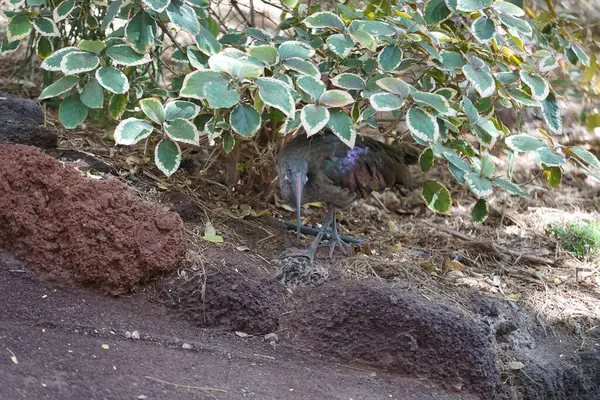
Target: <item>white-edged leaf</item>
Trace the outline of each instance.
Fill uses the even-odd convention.
[[[469,64],[463,66],[462,69],[463,72],[468,81],[472,84],[476,91],[484,98],[489,97],[495,93],[496,87],[494,79],[488,66],[484,64],[481,60],[477,59],[483,64],[480,68],[476,68]]]
[[[222,47],[220,43],[210,31],[200,25],[199,29],[199,33],[195,37],[196,43],[201,52],[207,55],[211,55],[216,54],[220,52]]]
[[[53,11],[53,18],[56,23],[67,18],[71,13],[75,7],[75,0],[65,0],[56,6]]]
[[[512,15],[517,17],[521,17],[525,15],[524,10],[518,6],[507,1],[496,0],[492,5],[492,7],[496,12]]]
[[[472,193],[479,199],[488,198],[493,192],[493,187],[491,182],[486,178],[481,177],[475,173],[467,173],[464,177],[467,186]]]
[[[153,126],[148,121],[136,118],[129,118],[120,122],[116,128],[113,136],[116,144],[125,145],[134,145],[151,134],[153,130]]]
[[[313,104],[309,104],[304,106],[302,110],[300,115],[302,124],[306,132],[307,136],[311,136],[321,131],[326,125],[329,120],[330,116],[329,110],[325,107],[321,106],[317,106]]]
[[[496,185],[501,187],[511,194],[521,196],[519,197],[527,198],[529,197],[519,186],[502,178],[496,178],[492,179],[492,181]]]
[[[257,78],[255,81],[259,89],[259,93],[260,97],[265,104],[278,109],[289,117],[294,115],[295,103],[289,89],[285,84],[278,80],[273,78]]]
[[[61,71],[66,75],[73,75],[85,72],[92,71],[97,68],[100,62],[99,57],[94,54],[88,52],[80,51],[75,52],[71,52],[67,54],[62,58],[61,63]]]
[[[349,56],[354,45],[354,41],[348,36],[344,34],[336,34],[327,37],[326,42],[329,49],[336,55],[341,58],[345,58]]]
[[[349,73],[343,73],[338,75],[331,79],[331,83],[335,86],[340,87],[344,89],[351,90],[363,90],[367,88],[366,83],[363,78],[358,75]]]
[[[423,10],[423,17],[426,23],[431,25],[438,24],[446,20],[452,15],[451,11],[448,7],[444,0],[428,0]]]
[[[178,142],[199,145],[199,133],[195,125],[190,121],[186,119],[176,119],[164,123],[164,130],[167,136],[171,139]]]
[[[59,109],[59,119],[63,126],[68,129],[72,129],[84,122],[88,115],[88,108],[81,102],[79,94],[74,93],[61,102]]]
[[[166,10],[170,3],[170,0],[143,0],[144,3],[148,5],[149,8],[158,13],[160,13]]]
[[[120,44],[109,47],[106,51],[106,55],[112,59],[116,65],[133,66],[143,65],[152,61],[148,55],[144,55],[137,52],[132,49],[130,45],[124,44]]]
[[[377,93],[370,96],[369,99],[371,105],[375,110],[379,112],[386,111],[391,111],[399,109],[403,106],[405,102],[404,99],[390,93]]]
[[[26,15],[15,15],[9,19],[8,23],[6,26],[6,36],[9,43],[15,41],[24,39],[28,37],[32,27],[31,21],[29,19]]]
[[[319,80],[316,79],[310,76],[303,75],[303,76],[298,77],[296,82],[299,89],[303,90],[307,94],[315,101],[319,100],[319,99],[325,90],[325,84]]]
[[[370,33],[363,31],[351,31],[350,34],[351,38],[357,43],[361,45],[367,49],[374,52],[377,48],[377,42],[374,37]]]
[[[176,172],[180,165],[182,156],[180,147],[178,143],[169,139],[163,139],[156,145],[155,152],[155,164],[167,177],[171,176],[175,172]]]
[[[384,71],[392,71],[396,69],[400,64],[402,60],[403,54],[402,50],[397,46],[387,46],[379,53],[378,58],[378,64],[380,68]]]
[[[549,85],[544,78],[536,75],[532,75],[525,71],[520,71],[519,75],[523,83],[529,87],[531,91],[533,100],[544,100],[548,96],[550,89]]]
[[[294,58],[289,58],[284,61],[283,64],[286,68],[290,69],[305,75],[311,76],[317,79],[320,79],[321,74],[318,69],[314,64],[309,61],[299,58],[292,57]]]
[[[528,37],[531,37],[533,33],[532,29],[528,22],[520,18],[506,13],[499,14],[500,21],[508,28],[517,32],[523,34]]]
[[[496,32],[496,28],[493,20],[488,18],[488,17],[484,15],[474,21],[471,26],[471,30],[476,39],[481,43],[485,44],[492,40]]]
[[[493,0],[456,0],[456,8],[458,11],[469,12],[477,12],[490,6],[493,2]]]
[[[122,72],[115,68],[111,67],[102,67],[96,70],[95,76],[98,81],[102,87],[109,91],[113,93],[119,94],[123,94],[129,91],[129,83],[127,78]]]
[[[540,59],[538,66],[540,72],[544,73],[545,72],[551,71],[559,66],[557,59],[553,56],[548,56]]]
[[[521,135],[512,135],[508,137],[505,141],[507,146],[514,151],[526,152],[535,151],[540,148],[546,148],[547,144],[540,139],[527,135],[523,134]]]
[[[207,69],[203,69],[192,72],[186,75],[180,91],[180,96],[185,97],[199,99],[205,99],[204,92],[204,87],[207,83],[212,82],[218,83],[225,86],[229,84],[229,80],[225,76],[218,72]]]
[[[561,133],[562,129],[562,117],[558,103],[553,93],[551,91],[546,98],[540,102],[542,109],[542,114],[545,121],[551,131],[555,133]]]
[[[383,78],[376,81],[376,85],[382,89],[405,98],[415,91],[413,87],[404,81],[400,79],[396,78]]]
[[[32,21],[34,29],[42,36],[51,37],[59,37],[60,33],[54,21],[48,18],[41,18]]]
[[[319,12],[312,14],[303,20],[304,25],[310,28],[331,28],[343,31],[345,27],[343,20],[338,16],[331,12],[323,11],[325,12]]]
[[[439,138],[440,133],[439,131],[439,127],[435,118],[427,112],[417,107],[413,107],[406,113],[406,123],[413,136],[425,142],[436,142]]]
[[[139,105],[141,109],[147,117],[158,124],[162,124],[166,119],[166,115],[165,110],[162,104],[158,99],[154,98],[147,98],[139,101]]]
[[[81,100],[88,108],[97,109],[103,108],[104,102],[104,90],[95,78],[92,78],[84,87],[80,95]]]
[[[556,151],[546,147],[541,148],[537,148],[536,152],[540,162],[545,165],[551,167],[556,167],[561,166],[567,163],[567,161],[563,154]]]
[[[590,58],[581,46],[577,44],[572,44],[571,47],[572,50],[580,61],[581,61],[583,65],[589,67],[590,63]]]
[[[63,47],[65,48],[58,49],[43,61],[40,67],[41,68],[48,71],[61,71],[61,64],[63,57],[72,52],[76,52],[81,51],[76,47]]]
[[[5,56],[13,53],[19,49],[21,42],[21,40],[16,40],[8,43],[8,39],[6,35],[5,35],[0,46],[0,56]],[[42,57],[39,51],[38,52],[39,43],[39,39],[36,45],[36,53]],[[49,56],[49,53],[42,58]]]
[[[252,56],[268,64],[269,65],[273,65],[277,63],[279,56],[278,52],[276,48],[270,45],[261,45],[255,46],[250,48],[249,53]]]
[[[471,125],[476,124],[481,118],[477,109],[472,102],[468,97],[464,96],[460,104],[463,110],[467,116]]]
[[[199,106],[191,102],[183,100],[175,100],[168,102],[165,106],[165,120],[170,121],[177,119],[193,119],[199,114],[200,110]]]
[[[50,85],[43,90],[39,96],[39,100],[55,97],[65,93],[72,89],[79,81],[79,77],[75,76],[65,76]]]
[[[258,131],[261,125],[261,117],[258,111],[252,106],[244,104],[238,104],[232,111],[230,115],[230,124],[233,130],[240,135],[246,137],[251,137]]]
[[[331,110],[329,120],[327,124],[328,128],[345,144],[350,148],[354,148],[356,137],[357,134],[353,124],[352,118],[341,110]]]
[[[507,91],[508,94],[511,98],[519,103],[529,107],[539,107],[541,103],[531,98],[531,96],[525,92],[519,89],[514,88]]]
[[[483,223],[487,219],[489,215],[488,206],[487,200],[483,199],[479,199],[475,204],[471,211],[471,215],[473,219],[476,223]]]
[[[135,51],[141,54],[146,54],[154,44],[157,30],[157,24],[153,17],[148,13],[142,10],[141,10],[129,20],[125,28],[125,36]]]
[[[301,110],[296,110],[294,118],[290,118],[286,119],[286,120],[280,129],[283,134],[286,134],[291,133],[297,130],[302,124],[300,116],[301,114]]]
[[[513,72],[499,72],[494,74],[494,75],[501,85],[509,85],[518,81],[519,79],[519,75]]]
[[[451,109],[447,99],[440,95],[431,93],[421,92],[416,92],[411,95],[415,102],[423,104],[430,106],[434,108],[441,114],[446,115],[451,114]]]
[[[214,109],[227,109],[232,107],[239,103],[240,99],[239,93],[237,91],[230,89],[225,85],[215,82],[207,82],[203,88],[203,94],[208,102],[210,107]]]
[[[457,69],[461,69],[467,63],[461,54],[456,52],[446,50],[442,50],[439,54],[440,67],[439,68],[445,71],[452,71]]]
[[[442,184],[433,180],[427,180],[422,187],[421,195],[427,205],[432,211],[444,214],[450,210],[452,203],[451,195],[447,188]]]
[[[200,25],[198,18],[194,9],[181,0],[171,0],[166,9],[166,13],[173,25],[188,32],[193,35],[200,33]]]
[[[319,103],[325,105],[329,107],[341,107],[349,105],[354,103],[354,98],[348,92],[340,90],[335,89],[326,91],[321,95],[319,99]]]
[[[281,44],[278,49],[279,56],[280,60],[284,60],[295,57],[295,58],[308,59],[315,55],[315,49],[307,43],[291,40],[293,41],[287,41]]]
[[[367,33],[375,37],[392,37],[398,33],[396,28],[392,25],[388,23],[379,20],[375,20],[355,19],[349,25],[348,29],[351,33],[360,31]]]

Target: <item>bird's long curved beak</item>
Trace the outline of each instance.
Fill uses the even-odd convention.
[[[296,203],[297,213],[297,246],[301,245],[300,244],[301,217],[301,212],[302,196],[304,183],[303,182],[303,178],[302,174],[296,174],[294,181],[294,191]]]

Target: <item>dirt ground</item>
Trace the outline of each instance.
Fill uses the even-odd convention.
[[[429,399],[447,400],[463,398],[411,379],[388,379],[380,373],[322,360],[316,355],[284,347],[274,349],[260,337],[241,338],[232,333],[197,328],[179,318],[163,306],[151,302],[142,294],[112,298],[89,290],[60,288],[39,280],[22,264],[4,252],[0,252],[0,373],[0,398],[8,400],[19,399],[314,399]],[[139,331],[140,340],[127,339],[126,332]]]

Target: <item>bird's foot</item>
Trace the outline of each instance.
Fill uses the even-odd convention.
[[[311,264],[313,263],[315,255],[315,250],[311,248],[308,249],[290,248],[288,249],[287,249],[281,254],[281,258],[305,257],[309,259]]]
[[[344,256],[348,256],[351,245],[350,245],[342,240],[336,228],[335,230],[334,228],[331,239],[329,243],[330,248],[329,253],[329,257],[333,259],[333,254],[337,246],[340,250]]]

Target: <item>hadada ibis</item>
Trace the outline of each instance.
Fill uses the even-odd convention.
[[[297,247],[300,243],[301,205],[310,202],[326,202],[328,206],[328,213],[316,238],[308,249],[291,251],[287,255],[307,256],[312,262],[321,240],[332,224],[329,256],[332,257],[335,248],[339,247],[343,254],[347,255],[347,245],[340,237],[336,225],[335,208],[343,208],[349,206],[357,197],[366,198],[373,191],[380,191],[386,188],[397,186],[408,188],[413,184],[408,166],[418,161],[418,149],[404,142],[397,146],[391,146],[368,137],[360,137],[356,139],[355,147],[351,149],[343,143],[329,130],[324,133],[308,137],[303,132],[288,143],[277,156],[278,183],[283,197],[291,206],[295,206],[297,211]]]

